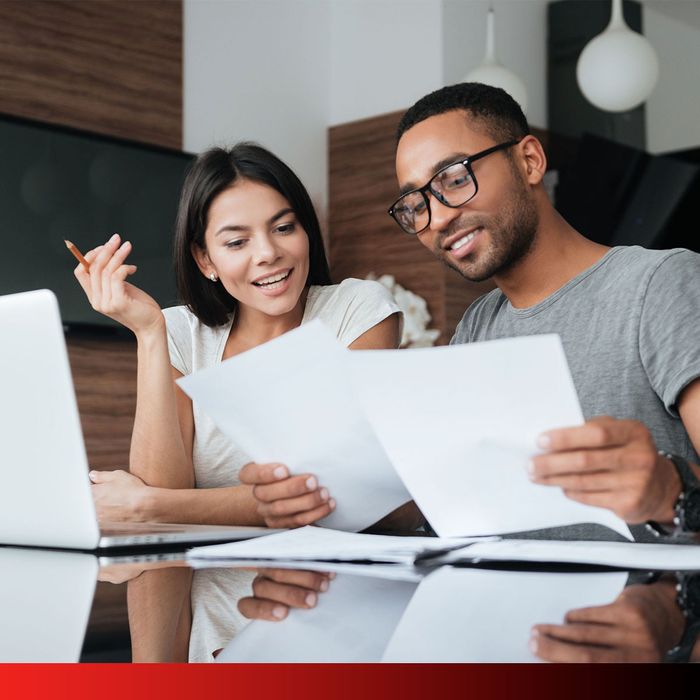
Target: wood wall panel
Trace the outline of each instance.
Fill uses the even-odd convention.
[[[394,167],[395,131],[403,111],[333,127],[329,131],[329,230],[331,271],[335,280],[351,277],[365,278],[369,273],[394,275],[398,283],[426,299],[432,319],[431,327],[440,330],[439,344],[447,343],[466,308],[473,300],[492,287],[491,283],[477,284],[468,282],[457,273],[442,264],[413,236],[403,233],[388,215],[387,210],[396,197],[398,189]]]
[[[90,467],[97,469],[128,468],[129,449],[136,404],[136,341],[129,338],[115,337],[108,338],[81,336],[68,336],[67,340],[69,356]]]
[[[0,112],[128,139],[179,149],[182,145],[182,0],[0,0]],[[123,336],[69,336],[68,349],[90,466],[99,469],[127,468],[136,397],[136,342]]]
[[[1,0],[0,5],[0,111],[10,114],[179,149],[182,145],[182,3],[177,0]]]

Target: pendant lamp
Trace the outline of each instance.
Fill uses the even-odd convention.
[[[494,10],[490,7],[487,17],[486,40],[486,50],[481,64],[466,75],[464,79],[465,82],[478,82],[501,88],[507,92],[520,106],[525,114],[527,110],[527,95],[524,83],[520,78],[501,64],[496,57],[495,48],[495,23]]]
[[[649,97],[657,81],[659,69],[656,53],[647,39],[630,28],[624,20],[621,0],[612,0],[612,10],[610,22],[605,30],[589,42],[584,48],[578,60],[576,72],[578,84],[586,99],[601,110],[612,112],[621,112],[631,110],[643,103]]]

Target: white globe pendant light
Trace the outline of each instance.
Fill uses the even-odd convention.
[[[519,77],[505,67],[497,60],[495,52],[495,21],[493,9],[489,9],[487,17],[486,46],[484,57],[481,64],[466,75],[464,79],[465,82],[477,82],[501,88],[507,92],[520,106],[525,114],[527,110],[527,95],[525,85]]]
[[[585,46],[578,60],[576,73],[579,86],[585,97],[595,106],[602,110],[613,112],[621,112],[633,109],[641,104],[649,97],[658,79],[659,68],[656,53],[647,39],[640,34],[630,29],[623,17],[622,0],[612,0],[612,8],[611,19],[606,29]]]

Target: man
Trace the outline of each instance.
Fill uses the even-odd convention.
[[[568,497],[585,504],[608,508],[631,524],[654,522],[670,526],[679,515],[688,530],[698,530],[698,491],[693,491],[693,504],[679,502],[679,495],[689,492],[700,473],[697,466],[700,444],[700,332],[697,323],[700,300],[700,256],[685,250],[651,251],[636,247],[609,248],[589,241],[571,227],[552,206],[542,185],[547,161],[540,142],[530,134],[526,119],[516,102],[502,90],[474,82],[446,87],[419,100],[402,118],[397,135],[396,166],[401,195],[389,212],[403,229],[415,235],[441,261],[471,281],[493,280],[498,288],[475,302],[465,313],[451,342],[460,343],[544,333],[560,334],[587,422],[582,426],[552,431],[539,437],[545,453],[531,461],[531,477],[534,482],[562,488]],[[693,512],[684,512],[683,505],[692,505]],[[677,455],[672,459],[657,450]]]
[[[562,488],[568,497],[585,504],[609,508],[633,526],[652,522],[665,531],[700,531],[700,489],[696,487],[700,446],[700,255],[686,251],[650,251],[635,247],[609,248],[589,241],[571,227],[555,210],[542,187],[547,159],[517,103],[502,90],[474,82],[446,87],[419,100],[402,118],[397,133],[396,169],[401,194],[389,212],[403,229],[413,234],[443,262],[471,281],[493,280],[498,288],[475,302],[464,314],[451,343],[459,343],[543,333],[560,334],[587,422],[582,426],[554,430],[539,437],[544,453],[531,461],[531,477],[536,483]],[[285,580],[289,573],[259,574],[253,596],[240,602],[246,616],[279,619],[291,607],[307,607],[305,595],[318,593],[318,581]],[[272,483],[272,465],[248,465],[246,479],[253,485]],[[632,528],[638,538],[645,535],[645,527]]]

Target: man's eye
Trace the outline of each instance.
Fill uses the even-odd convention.
[[[464,171],[463,173],[456,174],[448,176],[444,178],[442,184],[445,189],[456,189],[464,186],[470,183],[471,179],[468,172]]]
[[[413,207],[413,210],[416,215],[420,215],[421,214],[425,211],[426,207],[426,205],[425,201],[421,199],[420,201],[416,203]]]

